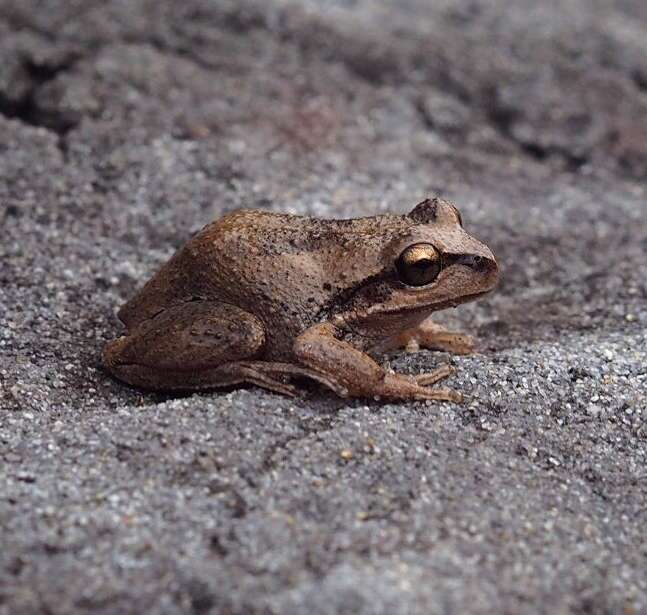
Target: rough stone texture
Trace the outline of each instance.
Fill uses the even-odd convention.
[[[647,613],[647,8],[643,0],[538,2],[473,1],[267,0],[0,0],[0,613],[265,613]],[[393,366],[416,373],[451,359],[460,370],[451,384],[470,396],[466,405],[346,403],[314,389],[304,400],[290,400],[255,389],[174,398],[142,394],[111,380],[97,364],[101,346],[119,330],[114,311],[192,232],[223,212],[245,205],[334,217],[404,210],[429,193],[450,197],[460,205],[467,226],[498,254],[505,274],[497,295],[445,315],[445,321],[481,336],[481,354],[461,359],[427,352],[390,359]]]

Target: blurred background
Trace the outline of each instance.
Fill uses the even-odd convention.
[[[407,613],[541,612],[570,613],[639,613],[647,609],[644,532],[647,504],[644,493],[647,290],[647,6],[643,0],[487,1],[357,0],[0,0],[0,532],[0,614],[48,612]],[[400,359],[399,370],[427,371],[441,360],[455,360],[460,372],[453,383],[473,400],[464,407],[363,406],[321,399],[291,403],[254,389],[177,400],[139,393],[113,382],[99,367],[99,349],[120,329],[114,312],[192,233],[223,213],[243,206],[337,218],[403,211],[433,194],[454,200],[468,230],[491,247],[503,266],[502,283],[496,295],[443,316],[446,322],[481,338],[481,355],[454,359],[426,353]]]

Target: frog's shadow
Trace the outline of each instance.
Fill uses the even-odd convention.
[[[120,400],[124,403],[140,406],[162,404],[170,401],[194,398],[201,398],[208,399],[216,396],[227,395],[237,391],[247,391],[261,396],[266,395],[289,401],[292,405],[304,407],[325,414],[333,415],[345,408],[356,408],[362,406],[369,406],[375,409],[394,404],[392,400],[385,399],[351,398],[342,398],[323,386],[306,378],[294,378],[294,382],[298,384],[299,395],[292,397],[273,392],[251,384],[236,385],[210,388],[199,391],[155,391],[138,389],[130,386],[117,379],[99,362],[95,367],[103,374],[112,389],[116,387],[120,396],[124,395],[128,398]]]
[[[99,362],[94,366],[106,379],[112,389],[116,388],[119,394],[128,397],[120,401],[138,405],[159,404],[175,400],[187,399],[195,397],[208,399],[216,396],[227,395],[236,391],[243,390],[262,395],[272,395],[284,400],[288,400],[294,405],[306,405],[310,408],[320,410],[325,413],[335,413],[344,407],[354,407],[366,404],[366,400],[356,398],[348,399],[340,398],[333,392],[305,378],[295,378],[293,382],[298,383],[299,396],[291,397],[272,392],[251,384],[246,384],[208,388],[203,390],[165,391],[157,391],[134,388],[117,379]],[[384,405],[387,401],[371,400],[371,404]]]

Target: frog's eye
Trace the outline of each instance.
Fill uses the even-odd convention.
[[[410,286],[421,286],[429,284],[434,281],[441,271],[442,266],[440,254],[433,245],[424,243],[412,245],[405,249],[397,260],[396,267],[401,281]]]

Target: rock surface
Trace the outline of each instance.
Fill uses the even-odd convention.
[[[643,0],[569,0],[560,3],[459,1],[281,0],[51,0],[0,0],[0,614],[141,613],[637,613],[647,611],[647,7]],[[120,330],[114,312],[190,234],[221,213],[244,205],[334,217],[404,210],[431,193],[459,203],[468,229],[494,249],[504,270],[497,294],[444,316],[445,322],[480,336],[482,352],[463,359],[427,352],[389,359],[394,367],[417,374],[450,359],[459,369],[451,384],[469,396],[466,405],[343,402],[316,390],[298,401],[253,389],[176,398],[142,394],[110,379],[99,367],[100,348]]]

